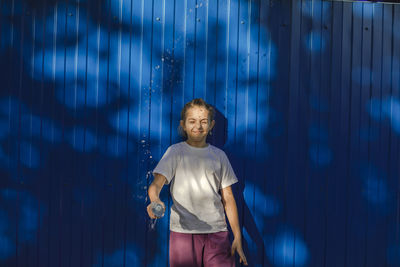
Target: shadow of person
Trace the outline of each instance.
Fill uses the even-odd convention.
[[[238,177],[239,182],[232,186],[233,192],[234,193],[238,208],[238,212],[240,223],[241,228],[245,229],[251,240],[247,240],[244,236],[242,237],[243,247],[249,266],[253,266],[256,264],[261,264],[263,267],[266,262],[265,247],[262,235],[259,230],[255,222],[255,220],[244,198],[244,191],[245,187],[243,178]],[[252,241],[255,245],[257,250],[251,250],[249,246]],[[234,170],[236,168],[233,166]]]
[[[245,155],[243,151],[238,150],[233,147],[224,147],[227,139],[227,128],[228,124],[227,120],[219,110],[215,109],[215,119],[216,123],[211,136],[209,136],[207,141],[218,148],[224,149],[229,159],[239,181],[231,187],[237,203],[240,227],[246,230],[251,240],[247,240],[242,236],[243,247],[249,266],[252,266],[260,264],[264,266],[266,264],[267,260],[265,253],[265,247],[262,235],[259,230],[256,224],[253,216],[244,198],[245,182],[244,184],[245,176],[239,175],[245,173],[245,168],[257,168],[257,162],[253,161],[249,164],[249,160],[244,159],[239,155]],[[252,241],[256,247],[256,251],[250,249],[249,245]],[[236,257],[236,263],[239,267],[238,257]],[[230,225],[228,226],[231,234]],[[241,145],[240,147],[245,147]],[[247,161],[247,166],[245,166]]]

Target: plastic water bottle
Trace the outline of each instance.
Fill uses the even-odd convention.
[[[157,219],[163,217],[165,211],[164,206],[158,203],[154,202],[152,202],[151,205],[151,209],[153,213],[156,217],[156,218],[151,220],[150,223],[150,229],[153,230],[155,229],[155,224],[156,226]]]
[[[165,211],[164,206],[158,203],[154,202],[152,202],[151,205],[151,209],[153,213],[156,217],[156,218],[160,218],[163,217]]]

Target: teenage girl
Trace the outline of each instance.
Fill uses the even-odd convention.
[[[247,266],[247,261],[242,248],[242,238],[239,223],[236,203],[232,192],[231,185],[237,182],[237,178],[225,153],[216,147],[206,143],[207,136],[215,124],[214,117],[214,109],[202,99],[194,99],[186,104],[182,110],[179,129],[182,135],[186,137],[186,141],[175,144],[169,147],[156,167],[153,171],[154,179],[148,190],[148,194],[151,202],[159,203],[165,208],[164,204],[159,197],[160,192],[164,185],[170,183],[170,191],[173,202],[170,218],[170,243],[169,258],[171,267],[207,267],[216,266],[221,267],[234,266],[234,253],[237,252],[240,258],[240,262]],[[233,244],[229,240],[225,212],[234,235]],[[151,209],[151,204],[147,206],[147,211],[150,218],[156,218]]]

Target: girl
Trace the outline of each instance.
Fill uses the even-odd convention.
[[[164,204],[158,197],[164,184],[170,183],[170,191],[173,202],[171,209],[170,226],[170,249],[169,254],[171,267],[234,266],[234,252],[239,253],[240,262],[247,266],[247,261],[242,248],[242,239],[240,230],[236,203],[230,186],[238,181],[225,153],[216,147],[206,143],[207,136],[214,126],[214,109],[202,99],[194,99],[186,104],[182,110],[179,131],[187,140],[176,144],[169,147],[154,170],[154,179],[148,190],[148,194],[151,202],[159,203],[165,208]],[[224,209],[234,235],[232,246],[228,238],[228,232],[224,211]],[[150,218],[156,218],[151,209],[151,203],[146,209]]]

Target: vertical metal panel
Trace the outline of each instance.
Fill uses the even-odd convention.
[[[195,94],[195,68],[196,60],[196,36],[197,32],[196,28],[197,24],[196,21],[197,17],[196,2],[195,0],[186,0],[185,3],[186,8],[181,14],[185,16],[184,23],[184,41],[185,39],[184,48],[184,74],[182,78],[184,79],[183,96],[184,104],[194,98]]]
[[[390,180],[396,180],[393,184],[393,188],[396,189],[396,193],[395,197],[397,200],[397,204],[400,197],[400,189],[399,176],[395,174],[400,173],[399,164],[400,156],[399,152],[400,150],[399,141],[395,134],[392,133],[390,141],[391,145],[390,156],[390,166],[388,172],[391,174],[388,176]],[[386,227],[388,232],[392,236],[387,239],[390,244],[395,244],[399,242],[400,238],[400,219],[399,212],[395,214],[396,218],[388,218]],[[393,7],[393,33],[397,33],[397,37],[393,41],[393,58],[400,58],[400,50],[394,48],[399,47],[400,42],[400,38],[398,38],[400,30],[400,6],[397,5]],[[392,96],[399,98],[400,96],[400,91],[399,62],[396,60],[392,60]],[[392,250],[388,252],[389,255],[385,258],[388,263],[392,254]]]
[[[387,31],[391,32],[391,18],[383,20],[382,18],[385,18],[385,5],[372,7],[366,13],[369,24],[364,26],[364,34],[370,38],[366,40],[370,46],[368,51],[369,55],[366,59],[370,59],[367,66],[371,66],[372,74],[367,70],[365,74],[368,75],[371,82],[371,86],[364,86],[363,91],[365,92],[364,97],[366,103],[371,98],[380,98],[383,92],[383,87],[382,86],[385,80],[391,80],[386,78],[385,79],[384,71],[388,71],[389,75],[391,70],[384,66],[384,55],[391,54],[391,47],[388,48],[383,39],[383,34]],[[365,230],[365,235],[367,239],[365,243],[365,255],[366,266],[375,266],[380,264],[378,259],[385,259],[384,251],[380,250],[375,245],[379,242],[374,242],[368,233],[375,230],[377,221],[374,214],[377,212],[376,208],[372,205],[368,205],[368,209],[366,218],[367,226]],[[379,154],[381,149],[385,150],[385,141],[381,142],[379,139],[386,138],[377,130],[375,122],[368,115],[368,137],[373,139],[374,135],[378,136],[378,142],[369,143],[367,149],[368,161],[371,165],[374,164],[386,167],[385,164],[378,163],[381,159],[387,162],[388,151],[386,151],[378,158],[374,157]],[[377,251],[376,257],[370,257],[372,251]],[[384,230],[383,232],[384,227],[379,227],[382,229],[379,235],[385,235]],[[371,169],[370,174],[371,175],[373,171]],[[389,26],[385,21],[390,23]]]
[[[343,171],[338,172],[338,166],[343,166],[342,162],[346,158],[344,157],[333,160],[332,169],[327,179],[327,193],[328,199],[326,209],[326,218],[327,222],[326,231],[326,251],[325,266],[344,265],[344,258],[343,253],[337,253],[337,251],[343,252],[343,247],[346,241],[343,234],[345,227],[345,216],[338,211],[337,207],[341,205],[343,210],[346,205],[338,203],[343,203],[343,192],[345,192],[345,185],[339,184],[336,178],[339,175],[344,176]],[[341,66],[343,49],[342,47],[343,19],[344,15],[342,11],[343,5],[333,3],[331,9],[331,24],[327,23],[328,30],[330,27],[331,48],[330,55],[332,68]],[[329,84],[330,89],[329,102],[329,106],[330,114],[337,114],[335,115],[330,115],[329,132],[330,136],[341,136],[342,132],[340,126],[341,112],[342,108],[340,104],[341,102],[341,83],[342,71],[332,71]],[[331,143],[333,154],[343,154],[341,147],[342,143],[339,138],[334,138]],[[341,233],[337,235],[337,231]]]
[[[309,8],[309,12],[311,12],[312,19],[310,22],[309,27],[304,34],[304,42],[310,51],[308,58],[309,64],[309,72],[308,79],[303,89],[306,90],[306,95],[308,99],[306,103],[308,132],[305,133],[307,140],[307,147],[303,155],[308,157],[306,170],[308,178],[306,186],[305,215],[306,217],[304,238],[310,242],[310,250],[315,251],[316,255],[310,259],[310,264],[316,266],[323,265],[324,234],[323,230],[324,224],[323,220],[324,216],[322,208],[324,198],[324,194],[319,193],[323,188],[323,173],[319,168],[319,143],[318,137],[320,129],[319,120],[319,105],[323,102],[318,99],[318,94],[321,87],[321,48],[318,36],[320,32],[322,20],[322,2],[311,2]],[[310,135],[309,133],[314,126],[317,131],[316,137]]]

